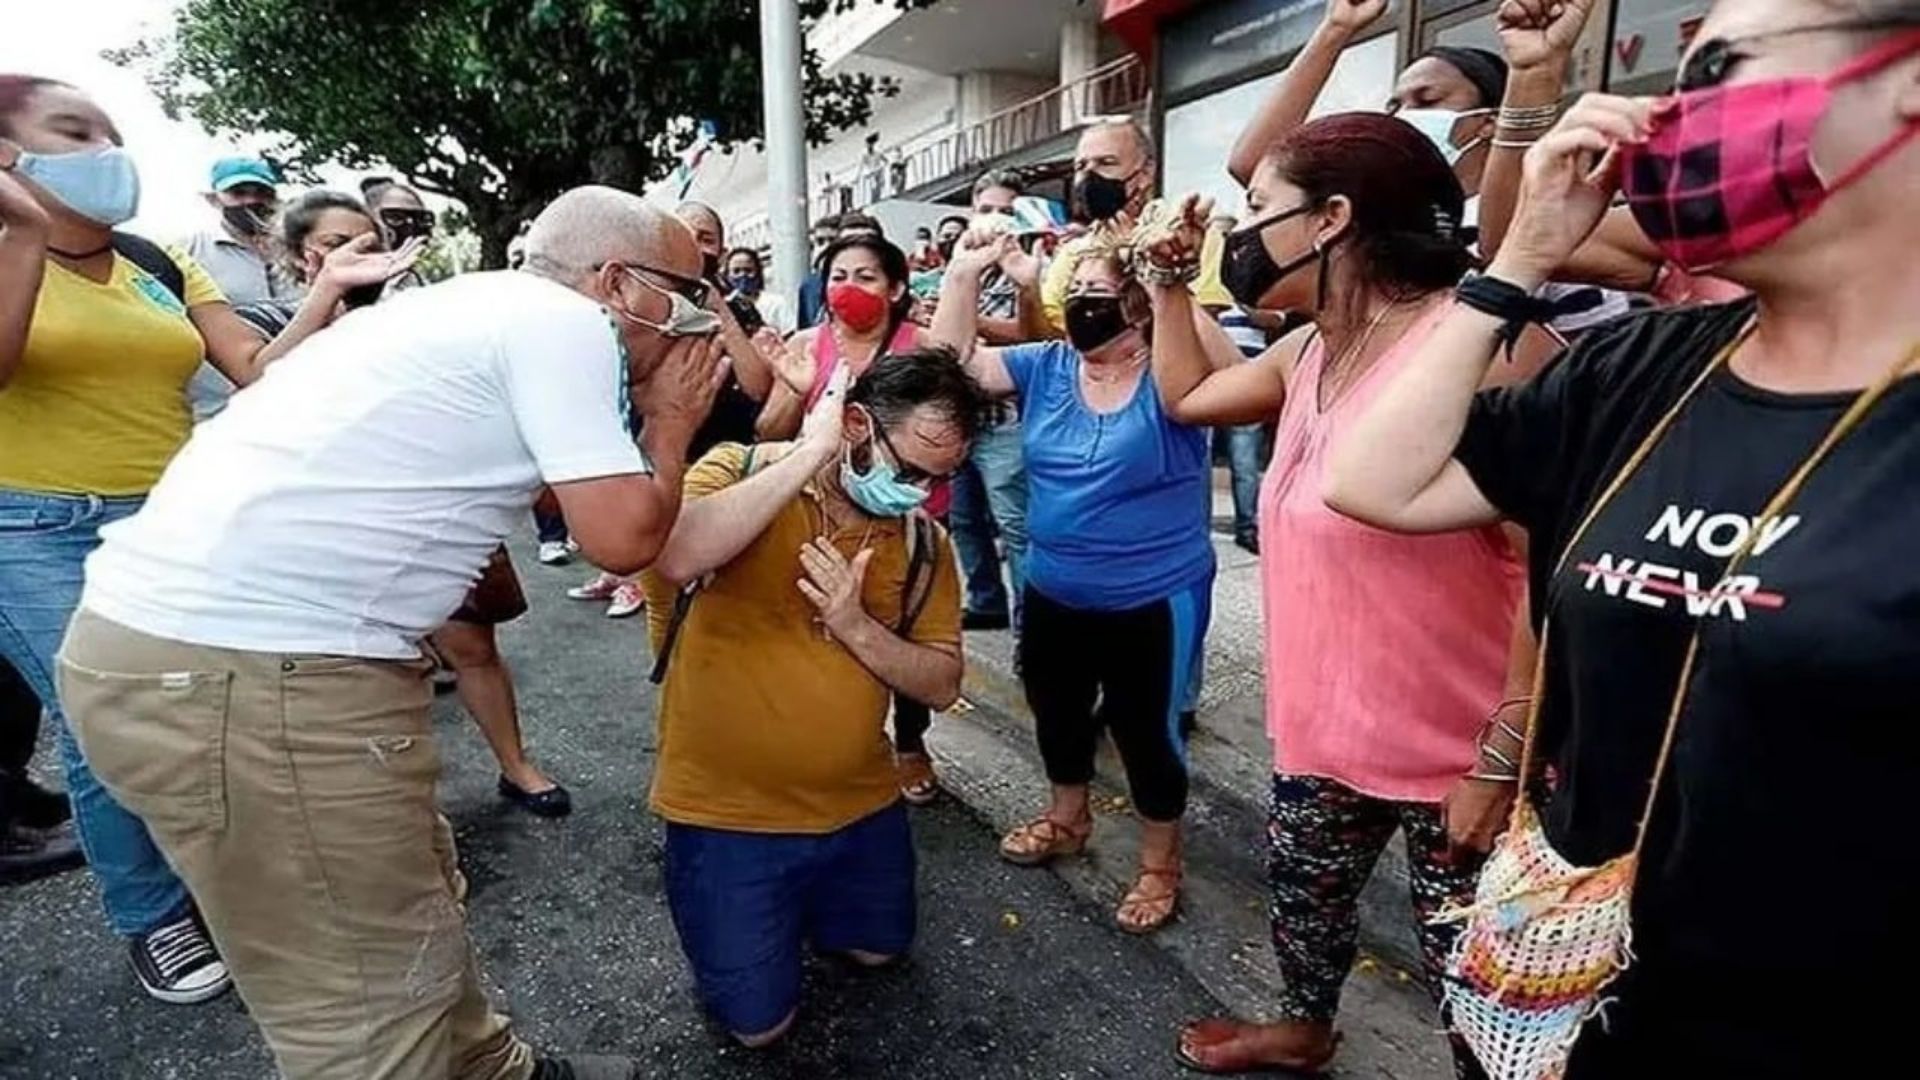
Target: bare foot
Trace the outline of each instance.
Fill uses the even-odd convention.
[[[1181,1032],[1177,1057],[1188,1067],[1207,1073],[1228,1074],[1275,1067],[1314,1073],[1325,1068],[1332,1058],[1339,1039],[1330,1025],[1299,1021],[1252,1025],[1228,1019],[1205,1019],[1188,1024]]]

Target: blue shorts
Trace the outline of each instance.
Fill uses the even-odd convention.
[[[907,952],[916,931],[915,858],[906,806],[897,803],[827,835],[759,834],[668,823],[665,836],[666,884],[670,911],[704,1005],[720,1023],[737,1035],[757,1035],[777,1027],[798,1005],[804,942],[821,952],[859,951],[894,956]]]

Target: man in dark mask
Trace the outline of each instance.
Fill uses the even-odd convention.
[[[234,307],[270,301],[297,305],[304,290],[279,267],[270,239],[278,209],[278,176],[268,161],[249,156],[223,158],[212,165],[209,190],[202,195],[220,218],[218,223],[185,239],[180,245],[214,280]],[[233,384],[204,361],[188,387],[188,398],[196,421],[207,419],[221,410],[234,389]]]
[[[1143,127],[1131,118],[1098,121],[1082,133],[1075,150],[1069,205],[1074,220],[1097,229],[1123,216],[1135,219],[1156,194],[1157,175],[1152,141]],[[1064,247],[1053,261],[1040,284],[1040,308],[1051,337],[1063,336],[1066,328],[1064,306],[1079,241]]]

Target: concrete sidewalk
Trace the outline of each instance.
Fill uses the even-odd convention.
[[[1215,547],[1219,564],[1198,727],[1189,748],[1194,783],[1187,818],[1187,874],[1180,920],[1156,936],[1216,998],[1243,1017],[1269,1016],[1281,984],[1271,951],[1266,910],[1266,817],[1273,758],[1264,723],[1264,671],[1258,559],[1229,543],[1231,514],[1217,491]],[[1348,985],[1341,1026],[1346,1034],[1336,1076],[1446,1076],[1450,1062],[1422,982],[1402,849],[1396,839],[1362,897],[1362,959]],[[1013,673],[1011,633],[970,633],[965,702],[934,725],[929,739],[945,788],[1000,830],[1033,818],[1045,805],[1046,787],[1023,691]],[[1088,856],[1058,864],[1058,871],[1075,889],[1103,907],[1113,907],[1133,882],[1139,827],[1128,810],[1123,773],[1110,745],[1103,744],[1096,795],[1097,832]]]

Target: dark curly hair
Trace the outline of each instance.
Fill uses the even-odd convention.
[[[883,355],[848,389],[847,404],[865,407],[882,427],[893,428],[905,421],[916,409],[930,406],[970,441],[999,420],[1000,406],[962,364],[955,349],[942,345]]]

